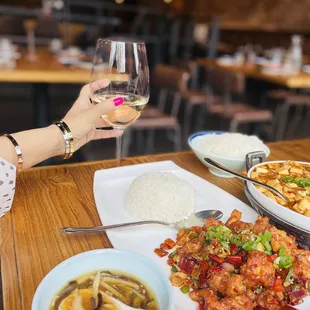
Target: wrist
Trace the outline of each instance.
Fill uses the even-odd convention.
[[[50,157],[54,157],[64,155],[65,153],[65,142],[62,134],[58,127],[54,124],[53,124],[45,128],[47,132],[46,135],[48,137],[54,137],[54,139],[52,139],[53,143],[53,147],[51,148],[51,152]]]
[[[0,136],[0,143],[1,157],[9,162],[15,166],[17,166],[17,158],[15,150],[13,145],[10,141],[9,139],[4,136]]]

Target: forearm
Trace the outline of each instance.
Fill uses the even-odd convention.
[[[49,158],[65,154],[65,145],[63,137],[61,132],[56,125],[52,125],[47,127],[43,128],[25,131],[11,134],[15,139],[19,145],[21,149],[23,157],[24,163],[24,169],[35,165]],[[4,158],[9,162],[16,166],[17,164],[17,157],[15,149],[12,143],[5,137],[0,137],[0,157]]]

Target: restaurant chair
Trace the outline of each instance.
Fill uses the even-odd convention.
[[[52,15],[50,16],[46,16],[42,14],[39,18],[37,22],[35,33],[36,37],[48,38],[52,39],[56,38],[60,38],[60,27],[58,22]]]
[[[223,119],[229,119],[229,132],[236,132],[241,124],[254,124],[270,122],[272,121],[272,111],[265,109],[259,109],[244,102],[245,78],[243,74],[234,73],[214,70],[208,70],[207,75],[207,82],[212,91],[222,94],[222,103],[215,103],[208,106],[208,113],[219,116]]]
[[[142,113],[140,118],[127,129],[124,135],[123,152],[124,156],[128,156],[133,131],[140,132],[146,130],[148,134],[146,148],[147,152],[152,153],[154,146],[154,134],[156,130],[164,130],[168,132],[168,137],[173,141],[176,152],[181,149],[181,128],[177,118],[182,98],[182,94],[187,88],[189,77],[188,72],[181,70],[169,65],[157,65],[155,68],[152,81],[158,92],[158,99],[156,107],[149,105]],[[171,107],[167,107],[168,102],[171,103]]]
[[[268,134],[270,138],[275,139],[276,139],[277,129],[280,122],[281,124],[282,115],[281,117],[282,107],[287,98],[293,94],[293,92],[289,90],[285,89],[273,89],[268,91],[261,96],[260,103],[260,107],[263,108],[270,107],[274,110],[273,114],[273,118],[270,128],[269,126]]]
[[[184,120],[183,133],[184,140],[186,140],[190,133],[192,117],[193,111],[195,107],[200,107],[199,116],[196,122],[196,130],[200,130],[203,124],[205,115],[207,110],[207,106],[212,104],[219,100],[219,97],[205,91],[199,88],[198,84],[199,76],[199,67],[197,63],[192,60],[180,59],[174,59],[172,64],[182,69],[187,71],[190,75],[189,89],[183,92],[182,96],[185,104]]]
[[[10,38],[16,36],[25,36],[25,31],[23,25],[23,17],[19,16],[0,16],[0,37],[6,37]]]
[[[293,137],[298,127],[302,121],[305,114],[305,109],[307,112],[307,118],[310,117],[310,96],[303,94],[292,94],[286,98],[286,100],[282,106],[279,113],[280,117],[279,118],[276,135],[276,141],[282,140]],[[291,108],[295,108],[295,112],[292,117],[289,125],[288,125],[290,113]]]

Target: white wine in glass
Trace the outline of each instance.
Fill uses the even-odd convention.
[[[105,115],[102,115],[102,118],[110,125],[114,128],[122,130],[133,123],[140,116],[142,111],[148,102],[148,98],[141,96],[137,95],[133,95],[107,94],[103,95],[94,95],[91,100],[95,103],[99,103],[104,100],[117,97],[121,97],[124,99],[124,103],[115,110]]]
[[[123,130],[130,125],[135,122],[148,102],[149,98],[149,71],[145,43],[122,38],[114,39],[100,39],[97,41],[96,52],[93,63],[91,83],[91,99],[93,103],[97,104],[107,99],[121,97],[124,99],[124,103],[113,111],[102,116],[106,123],[116,129]],[[119,162],[121,158],[121,136],[117,138],[117,158]],[[109,81],[105,86],[98,89],[99,81],[109,76]]]

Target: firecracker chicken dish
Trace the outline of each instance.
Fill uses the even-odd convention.
[[[241,221],[242,214],[238,210],[234,210],[226,223],[209,218],[202,227],[195,226],[187,229],[180,229],[175,240],[167,239],[154,252],[161,257],[168,256],[167,262],[171,269],[170,281],[173,286],[177,287],[199,305],[199,310],[277,310],[294,309],[294,306],[303,302],[303,298],[310,294],[310,251],[301,248],[297,245],[294,237],[287,235],[285,231],[279,230],[269,223],[269,218],[259,216],[254,224]]]

